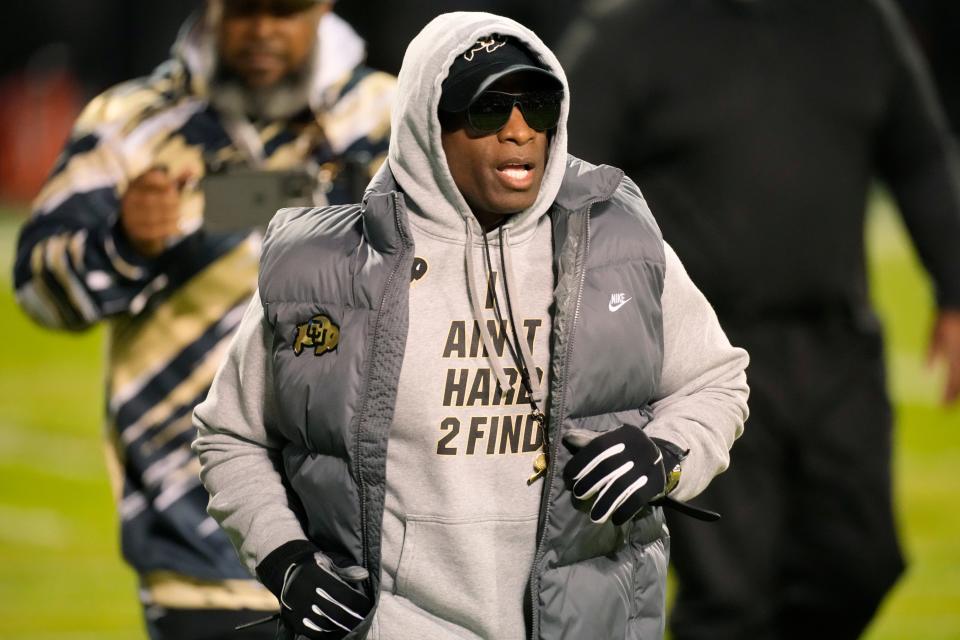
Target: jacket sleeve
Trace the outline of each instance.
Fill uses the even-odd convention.
[[[210,495],[208,511],[227,533],[244,563],[253,574],[265,557],[282,545],[307,538],[293,507],[282,476],[280,454],[285,441],[270,424],[275,414],[270,356],[272,336],[257,292],[252,298],[225,360],[219,369],[207,398],[194,409],[194,424],[199,433],[192,447],[201,461],[201,480]]]
[[[120,202],[119,195],[126,187],[128,178],[117,142],[126,119],[111,111],[109,94],[93,100],[81,116],[71,138],[34,204],[32,215],[20,231],[14,268],[14,281],[17,299],[25,311],[39,323],[53,328],[82,330],[107,316],[122,313],[137,314],[143,309],[149,297],[166,286],[156,261],[142,258],[125,239],[117,224]]]
[[[934,282],[936,299],[941,308],[960,309],[960,260],[957,249],[960,244],[960,158],[925,62],[897,8],[888,0],[876,0],[882,27],[882,40],[891,59],[892,71],[876,147],[876,160],[880,174],[895,196],[905,223],[922,261]]]
[[[685,502],[700,493],[714,477],[728,467],[730,460],[729,450],[742,432],[748,414],[747,401],[749,391],[745,372],[749,359],[745,350],[731,346],[710,304],[689,278],[675,252],[665,243],[666,274],[662,300],[664,335],[664,356],[660,386],[653,404],[653,420],[645,429],[648,434],[671,442],[690,453],[681,464],[681,479],[671,496]]]

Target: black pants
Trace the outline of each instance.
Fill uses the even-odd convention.
[[[886,393],[881,341],[877,334],[844,324],[759,324],[751,327],[724,323],[732,342],[750,351],[751,415],[742,438],[733,447],[730,466],[695,502],[722,512],[722,521],[706,524],[669,513],[673,563],[680,582],[671,621],[674,640],[779,640],[795,638],[857,639],[903,569],[892,513],[890,469],[892,416]]]
[[[150,607],[145,613],[148,634],[151,640],[274,640],[277,635],[277,622],[273,621],[242,630],[235,630],[236,626],[270,616],[270,612],[247,610],[192,609],[169,609]]]

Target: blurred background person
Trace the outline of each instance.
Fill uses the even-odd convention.
[[[591,96],[571,107],[570,152],[589,160],[604,159],[624,168],[640,185],[665,234],[715,308],[732,342],[751,353],[751,428],[733,450],[733,465],[703,495],[702,502],[724,514],[720,523],[670,522],[679,587],[671,624],[674,639],[858,638],[904,568],[892,511],[890,467],[892,414],[886,391],[880,327],[869,302],[864,253],[864,213],[873,178],[878,177],[892,190],[912,239],[934,285],[938,311],[929,346],[931,357],[946,364],[946,404],[960,396],[960,200],[957,155],[929,76],[898,10],[887,0],[642,0],[590,3],[559,49],[574,95]]]
[[[102,321],[108,325],[107,409],[110,471],[119,503],[123,555],[140,576],[140,595],[151,638],[274,637],[269,624],[235,633],[233,627],[277,608],[276,599],[247,574],[222,530],[206,514],[207,495],[198,481],[199,466],[189,447],[194,435],[190,419],[193,407],[204,397],[256,283],[260,235],[255,229],[215,232],[205,228],[214,217],[227,228],[235,208],[270,208],[270,202],[243,202],[245,186],[260,176],[283,176],[274,186],[282,191],[293,169],[307,171],[317,203],[353,201],[386,152],[394,78],[364,66],[365,44],[346,22],[330,12],[331,2],[309,0],[210,0],[186,23],[173,49],[173,57],[150,76],[112,87],[86,106],[19,236],[14,273],[17,301],[36,322],[55,329],[82,330]],[[196,184],[223,177],[235,197],[228,210],[217,210]]]

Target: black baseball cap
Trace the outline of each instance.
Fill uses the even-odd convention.
[[[495,34],[479,40],[456,57],[450,68],[449,74],[442,84],[442,93],[439,104],[441,110],[453,113],[464,111],[475,98],[500,78],[513,73],[524,72],[536,76],[550,89],[562,90],[563,86],[559,78],[543,66],[527,48],[511,37],[503,37]]]

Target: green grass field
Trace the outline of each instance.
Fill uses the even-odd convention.
[[[11,293],[10,272],[19,217],[0,213],[0,466],[0,638],[43,640],[106,640],[143,638],[134,576],[119,560],[117,523],[102,457],[102,335],[99,330],[76,336],[39,330],[17,309]],[[943,411],[937,406],[941,377],[922,366],[930,320],[930,291],[903,236],[902,227],[883,200],[878,200],[870,219],[868,234],[875,298],[886,323],[892,390],[898,409],[896,469],[899,520],[910,565],[907,574],[889,598],[867,636],[868,640],[943,640],[960,637],[960,488],[957,481],[960,464],[960,410]]]

